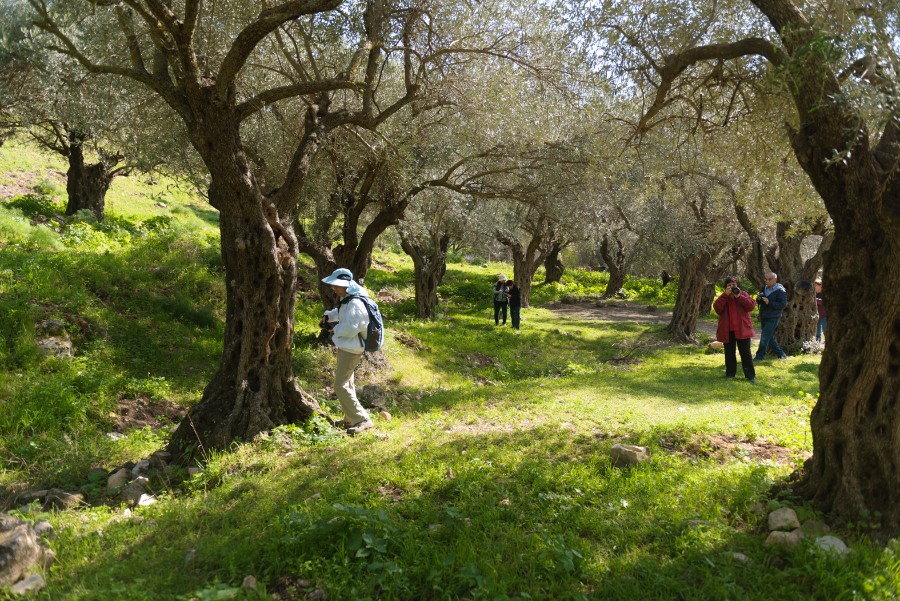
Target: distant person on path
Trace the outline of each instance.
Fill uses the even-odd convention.
[[[502,312],[502,325],[506,325],[507,317],[507,310],[509,298],[508,290],[506,286],[506,277],[502,274],[498,279],[493,288],[494,313],[495,325],[500,325],[500,318]]]
[[[329,285],[340,300],[337,308],[325,312],[319,326],[328,330],[337,349],[337,359],[334,380],[334,389],[344,414],[348,433],[354,435],[374,427],[369,414],[363,407],[356,396],[354,373],[361,361],[364,348],[360,337],[366,335],[369,322],[368,313],[362,301],[352,297],[361,296],[368,296],[367,291],[353,280],[352,271],[341,267],[321,281]]]
[[[714,301],[713,308],[719,317],[718,322],[716,339],[724,343],[726,378],[735,378],[737,366],[736,350],[740,352],[742,370],[746,379],[752,383],[756,382],[755,372],[751,348],[751,340],[754,334],[751,317],[751,313],[756,306],[754,299],[745,291],[739,288],[737,276],[727,276],[723,282],[725,289],[721,295]]]
[[[508,280],[504,283],[507,288],[509,297],[509,310],[513,328],[519,331],[520,327],[521,295],[521,290],[517,285],[514,280]]]
[[[765,286],[756,298],[759,305],[759,318],[761,325],[761,333],[759,346],[755,358],[757,362],[763,360],[770,348],[781,359],[787,359],[786,354],[775,338],[775,332],[783,311],[787,304],[787,293],[784,287],[777,282],[777,274],[768,271],[765,275]]]
[[[827,328],[828,321],[826,307],[825,309],[823,298],[823,286],[821,280],[815,280],[815,294],[818,319],[815,341],[821,342],[824,338]]]

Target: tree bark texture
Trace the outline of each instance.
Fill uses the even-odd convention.
[[[445,234],[436,240],[429,240],[430,244],[418,244],[405,237],[401,237],[401,245],[404,251],[412,258],[414,265],[414,280],[416,308],[416,317],[422,319],[435,319],[438,302],[437,290],[446,272],[446,255],[450,239],[449,235]]]
[[[67,189],[68,198],[65,215],[73,215],[81,210],[90,210],[99,221],[103,221],[105,210],[105,196],[115,175],[111,167],[106,164],[102,160],[93,164],[85,164],[85,160],[82,145],[71,145],[68,152]]]
[[[546,258],[544,262],[545,270],[545,284],[560,282],[566,268],[559,257],[562,247],[562,242],[553,240]]]
[[[610,238],[609,234],[605,233],[600,246],[600,254],[607,268],[610,277],[605,291],[603,296],[607,298],[612,298],[623,288],[625,281],[625,258],[624,245],[618,237],[613,236],[612,241],[615,245],[615,251],[610,246]]]
[[[316,400],[301,391],[294,378],[291,365],[294,318],[297,245],[289,214],[280,214],[274,204],[262,194],[251,176],[243,152],[225,147],[205,157],[213,178],[209,193],[210,201],[220,212],[221,251],[226,275],[226,314],[223,352],[218,370],[206,388],[199,403],[192,407],[173,435],[169,447],[175,452],[193,454],[225,448],[235,440],[247,441],[275,426],[310,418],[319,408]]]
[[[835,226],[834,242],[825,257],[823,281],[829,312],[829,337],[819,370],[820,396],[811,416],[814,453],[796,490],[835,519],[853,521],[863,516],[881,516],[881,526],[892,535],[900,531],[900,297],[896,292],[900,281],[900,186],[895,170],[900,154],[900,118],[895,114],[888,122],[876,148],[871,148],[865,124],[841,92],[840,85],[815,52],[805,52],[815,41],[815,31],[803,27],[792,4],[776,0],[754,0],[778,29],[788,50],[798,58],[792,69],[804,76],[797,79],[793,92],[801,126],[790,138],[796,157],[824,201]],[[845,160],[833,162],[835,149],[843,150]]]
[[[693,342],[700,310],[701,299],[705,296],[707,283],[706,274],[712,259],[707,251],[686,257],[679,262],[679,288],[672,318],[666,329],[676,340],[684,342]]]

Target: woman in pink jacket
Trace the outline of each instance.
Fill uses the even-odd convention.
[[[735,350],[739,351],[741,359],[741,365],[745,378],[752,383],[756,381],[751,348],[751,340],[754,334],[751,317],[751,313],[756,306],[756,301],[745,291],[739,288],[737,276],[727,276],[724,281],[725,291],[713,302],[713,308],[719,317],[717,331],[717,340],[724,343],[726,378],[735,378],[737,366]]]

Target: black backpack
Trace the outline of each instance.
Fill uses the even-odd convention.
[[[378,351],[382,348],[384,339],[384,324],[382,315],[376,302],[368,297],[357,295],[347,296],[346,299],[357,299],[361,301],[365,307],[368,314],[369,320],[366,336],[359,335],[364,351],[372,353]]]

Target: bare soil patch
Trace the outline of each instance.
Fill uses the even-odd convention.
[[[771,461],[781,464],[787,464],[797,457],[797,452],[765,440],[742,440],[732,435],[713,435],[699,434],[688,440],[679,440],[676,436],[664,437],[661,441],[661,447],[666,450],[679,455],[692,458],[715,459],[722,463],[735,460],[751,460],[756,462]]]
[[[409,348],[418,351],[428,351],[432,349],[428,346],[423,344],[420,340],[408,333],[401,331],[394,331],[394,339]]]
[[[169,426],[180,421],[187,414],[187,409],[167,400],[154,401],[147,397],[120,399],[118,403],[117,414],[114,431],[121,433],[136,429],[141,429],[148,426],[154,429]]]

